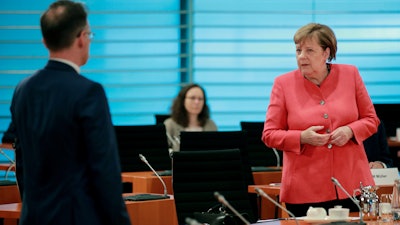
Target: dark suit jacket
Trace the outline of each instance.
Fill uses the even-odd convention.
[[[15,138],[15,127],[13,123],[11,122],[9,125],[9,126],[5,132],[1,140],[3,144],[4,143],[9,143],[14,144],[16,136]]]
[[[104,225],[126,225],[130,224],[122,196],[122,187],[120,166],[116,140],[105,93],[101,85],[80,75],[69,65],[56,61],[50,60],[44,69],[25,79],[16,87],[11,106],[12,120],[16,128],[17,142],[21,149],[20,165],[23,169],[23,206],[19,225]]]
[[[378,161],[380,161],[384,163],[389,167],[393,167],[393,161],[390,154],[389,147],[388,149],[387,137],[384,125],[382,121],[378,127],[378,131],[374,134],[364,141],[364,146],[369,162]]]

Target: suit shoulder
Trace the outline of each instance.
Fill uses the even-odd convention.
[[[293,70],[291,71],[290,71],[286,73],[280,75],[275,78],[275,82],[280,83],[289,83],[293,82],[296,77],[298,77],[300,76],[297,76],[300,71],[298,70]],[[301,77],[302,77],[301,75],[300,78]]]
[[[332,67],[335,68],[335,67],[341,70],[350,70],[348,71],[358,70],[358,69],[355,65],[347,64],[332,64]]]
[[[84,75],[78,75],[77,77],[76,75],[76,80],[79,85],[85,86],[89,88],[98,88],[103,89],[103,86],[98,82],[92,80],[83,76]]]

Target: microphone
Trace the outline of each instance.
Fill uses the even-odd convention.
[[[172,144],[173,146],[178,145],[180,145],[180,139],[178,137],[174,136],[171,136],[167,131],[166,135],[168,139]]]
[[[224,196],[217,192],[214,192],[214,195],[220,203],[221,203],[225,206],[229,208],[235,215],[239,217],[239,219],[243,221],[245,225],[250,225],[250,222],[245,219],[238,211],[237,213],[237,210],[230,205],[228,201],[224,198]]]
[[[164,196],[165,198],[169,198],[168,193],[167,195],[167,190],[166,185],[162,178],[159,175],[148,162],[146,158],[141,154],[139,154],[139,158],[147,165],[158,178],[161,182],[163,186],[164,190]]]
[[[277,167],[278,167],[282,166],[280,164],[280,156],[277,151],[276,148],[272,148],[273,151],[276,157],[277,161]]]
[[[0,149],[0,154],[1,154],[11,162],[11,164],[15,164],[15,161],[6,154],[2,149],[1,147]]]
[[[359,209],[360,219],[359,224],[365,225],[366,224],[363,220],[363,212],[357,200],[358,199],[356,199],[349,194],[339,182],[336,178],[332,177],[331,176],[331,181],[343,191],[353,202],[358,208]]]
[[[289,216],[295,220],[296,224],[297,225],[299,225],[298,221],[294,214],[293,213],[289,211],[284,207],[273,199],[262,190],[259,188],[255,188],[255,191],[260,195],[265,198],[266,198],[271,202],[281,209],[287,213],[288,213]]]

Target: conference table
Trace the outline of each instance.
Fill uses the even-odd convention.
[[[173,196],[170,196],[170,199],[153,200],[143,201],[125,201],[127,211],[131,220],[131,225],[143,225],[147,224],[152,225],[176,225],[178,224]],[[4,218],[3,225],[17,225],[21,213],[22,203],[18,203],[0,204],[0,218]]]
[[[7,204],[0,204],[0,218],[3,218],[3,225],[17,225],[18,223],[18,219],[19,219],[22,206],[22,203],[9,203]]]
[[[123,172],[121,176],[123,182],[128,182],[132,183],[132,192],[135,193],[141,192],[142,193],[157,193],[164,194],[164,188],[161,182],[158,178],[153,172],[149,171],[144,171],[142,172]],[[254,184],[264,184],[277,183],[281,182],[281,178],[282,174],[281,170],[273,170],[269,171],[265,171],[253,172]],[[160,176],[163,181],[165,182],[168,194],[173,194],[172,182],[172,178],[171,174],[166,176]]]
[[[19,191],[17,186],[15,182],[9,181],[0,181],[0,204],[5,204],[10,203],[21,202],[20,197]]]
[[[177,225],[178,224],[177,220],[177,216],[173,196],[170,195],[169,199],[152,200],[142,201],[125,201],[126,207],[131,220],[131,225],[142,225],[146,224],[153,225],[167,225],[165,224]]]
[[[387,138],[388,144],[388,146],[391,147],[400,147],[400,141],[396,139],[398,138],[394,137],[389,137]]]
[[[153,172],[149,171],[144,171],[142,172],[123,172],[121,176],[123,182],[128,182],[132,183],[132,193],[155,193],[164,194],[164,188],[161,182],[158,178]],[[264,171],[252,172],[255,184],[258,185],[276,183],[280,183],[282,175],[281,168],[271,168],[271,171]],[[260,214],[262,219],[267,219],[276,218],[278,214],[274,203],[262,201],[261,209]],[[168,194],[173,195],[172,176],[168,175],[169,176],[161,176],[161,179],[165,182]],[[277,198],[278,195],[271,195],[271,197]]]
[[[141,225],[145,224],[158,225],[163,225],[167,224],[176,225],[177,221],[175,206],[174,197],[169,195],[170,199],[166,199],[146,201],[125,201],[126,207],[131,220],[131,225]],[[20,215],[22,205],[19,194],[18,188],[16,184],[5,184],[0,186],[0,218],[4,218],[3,225],[16,225]],[[127,193],[122,195],[124,196],[132,195],[131,193]],[[141,194],[140,192],[135,194]]]
[[[151,171],[145,171],[141,172],[123,172],[121,176],[123,182],[128,182],[132,184],[132,192],[135,193],[155,193],[164,194],[164,188],[162,183],[156,175]],[[172,183],[172,178],[171,174],[166,176],[160,176],[161,178],[165,183],[167,191],[167,194],[173,194]]]
[[[141,202],[126,202],[127,209],[130,216],[132,225],[178,225],[174,208],[171,208],[173,203],[173,199],[165,199],[161,200],[156,200]],[[6,204],[0,205],[0,218],[4,218],[3,225],[16,225],[21,211],[22,203],[13,203],[11,204]],[[281,219],[261,220],[253,224],[260,225],[297,225],[296,221],[291,218]],[[370,220],[368,221],[363,221],[368,225],[396,225],[400,222],[382,222],[375,220]],[[299,218],[297,219],[298,225],[317,225],[314,223],[310,223]],[[350,217],[357,217],[358,213],[351,213]],[[328,224],[330,221],[326,221],[319,224]],[[356,222],[359,220],[356,219],[351,222]]]
[[[260,185],[249,185],[248,188],[248,192],[251,193],[258,193],[254,190],[257,188],[261,189],[263,191],[270,196],[279,203],[280,186],[279,184],[273,183],[272,184]],[[261,198],[260,201],[260,218],[263,219],[269,218],[268,217],[267,211],[271,209],[266,207],[270,201],[267,199]],[[377,185],[378,188],[376,192],[379,197],[382,194],[391,194],[393,190],[393,185]],[[274,205],[275,209],[272,209],[275,213],[274,219],[275,218],[287,218],[290,216],[285,212],[284,212]],[[281,203],[282,206],[284,206],[284,203]]]
[[[355,213],[351,212],[353,213],[350,213],[350,218],[351,218],[349,222],[341,222],[343,221],[332,222],[328,220],[324,221],[312,222],[306,221],[302,218],[297,218],[298,225],[323,225],[321,224],[327,225],[331,224],[332,225],[363,225],[357,222],[359,222],[358,216],[359,218],[359,213],[355,212]],[[277,219],[262,221],[255,223],[257,225],[297,225],[295,220],[291,218],[287,219]],[[400,224],[400,221],[396,221],[384,222],[377,220],[364,220],[363,222],[367,225],[396,225]]]

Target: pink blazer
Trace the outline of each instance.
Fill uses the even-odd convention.
[[[298,69],[276,78],[273,86],[263,131],[262,140],[266,145],[283,151],[283,168],[281,192],[281,201],[294,204],[320,202],[336,199],[335,185],[331,182],[331,177],[335,177],[349,193],[360,187],[360,181],[364,185],[374,185],[374,181],[369,168],[368,161],[363,146],[363,141],[377,131],[379,121],[368,93],[356,67],[350,65],[332,64],[330,73],[319,87],[303,77]],[[325,127],[320,133],[328,133],[341,126],[348,125],[353,131],[355,137],[342,147],[326,145],[318,147],[300,143],[300,132],[312,126],[321,125]],[[338,188],[338,195],[340,199],[348,197]]]

